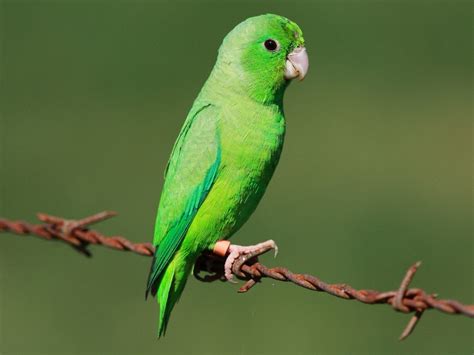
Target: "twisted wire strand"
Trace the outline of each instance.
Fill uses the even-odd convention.
[[[447,314],[457,314],[469,317],[474,317],[474,305],[467,305],[455,300],[443,299],[437,299],[435,294],[429,294],[418,288],[408,288],[421,262],[417,262],[408,269],[398,290],[382,292],[362,289],[358,290],[346,284],[329,284],[312,275],[294,273],[283,267],[277,267],[269,268],[259,263],[257,256],[251,257],[243,256],[234,263],[237,267],[232,270],[235,276],[247,282],[238,290],[242,293],[247,292],[264,278],[269,278],[279,281],[290,282],[296,285],[313,291],[324,292],[330,295],[349,300],[355,300],[367,304],[388,304],[395,310],[405,313],[414,313],[401,335],[400,340],[404,339],[411,333],[426,310],[434,309]],[[101,245],[116,250],[127,251],[144,256],[153,256],[155,249],[151,243],[134,243],[122,236],[107,236],[89,228],[89,225],[100,222],[116,215],[115,212],[105,211],[80,220],[68,220],[63,218],[40,213],[37,217],[43,224],[32,224],[22,221],[14,221],[0,218],[0,232],[7,232],[19,235],[32,235],[47,240],[60,240],[70,245],[85,255],[91,256],[89,245]],[[225,282],[224,271],[225,258],[208,253],[203,253],[196,261],[194,269],[194,275],[199,281],[208,282],[220,280]],[[205,276],[201,276],[201,272],[205,272]]]
[[[57,239],[66,242],[88,256],[92,255],[88,249],[88,245],[100,245],[117,250],[128,251],[141,255],[148,256],[152,256],[155,249],[151,243],[133,243],[127,239],[121,236],[105,236],[97,231],[87,228],[88,225],[101,221],[116,215],[115,212],[105,211],[78,221],[65,219],[41,213],[38,214],[38,219],[45,224],[32,224],[22,221],[13,221],[4,219],[0,219],[0,232],[8,232],[20,235],[33,235],[48,240]]]

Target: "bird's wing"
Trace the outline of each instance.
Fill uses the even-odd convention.
[[[217,124],[219,119],[217,109],[208,103],[190,112],[174,146],[165,174],[165,182],[158,210],[153,243],[156,247],[156,251],[154,257],[148,280],[147,293],[151,291],[154,296],[156,289],[155,284],[178,249],[184,238],[196,214],[212,187],[217,177],[221,159],[221,154],[219,140],[219,132]]]

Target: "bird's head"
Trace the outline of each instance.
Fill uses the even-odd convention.
[[[284,91],[290,80],[297,78],[301,81],[307,74],[309,63],[302,32],[298,25],[284,17],[271,14],[267,14],[259,16],[252,17],[237,25],[225,38],[220,48],[217,64],[220,68],[220,72],[227,77],[229,84],[241,86],[252,98],[265,102],[281,100]]]

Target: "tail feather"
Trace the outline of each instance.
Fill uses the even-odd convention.
[[[158,331],[158,336],[160,337],[165,335],[171,312],[174,306],[178,301],[184,288],[192,267],[192,263],[188,263],[174,259],[167,267],[162,277],[160,278],[157,293],[157,300],[160,309]]]

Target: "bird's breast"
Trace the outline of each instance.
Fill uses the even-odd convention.
[[[277,112],[268,112],[261,110],[262,112],[255,112],[248,114],[250,118],[244,117],[233,117],[223,121],[221,131],[222,132],[221,141],[224,167],[232,171],[233,174],[242,174],[248,177],[248,179],[259,179],[264,178],[266,174],[272,173],[278,162],[283,144],[285,129],[285,124],[283,115]]]
[[[264,111],[259,114],[254,114],[250,119],[235,117],[222,122],[221,132],[222,161],[218,188],[222,199],[226,201],[226,209],[225,214],[229,229],[226,228],[230,234],[241,226],[253,212],[262,197],[278,163],[283,144],[285,129],[284,118],[282,114],[276,113],[270,114]]]

